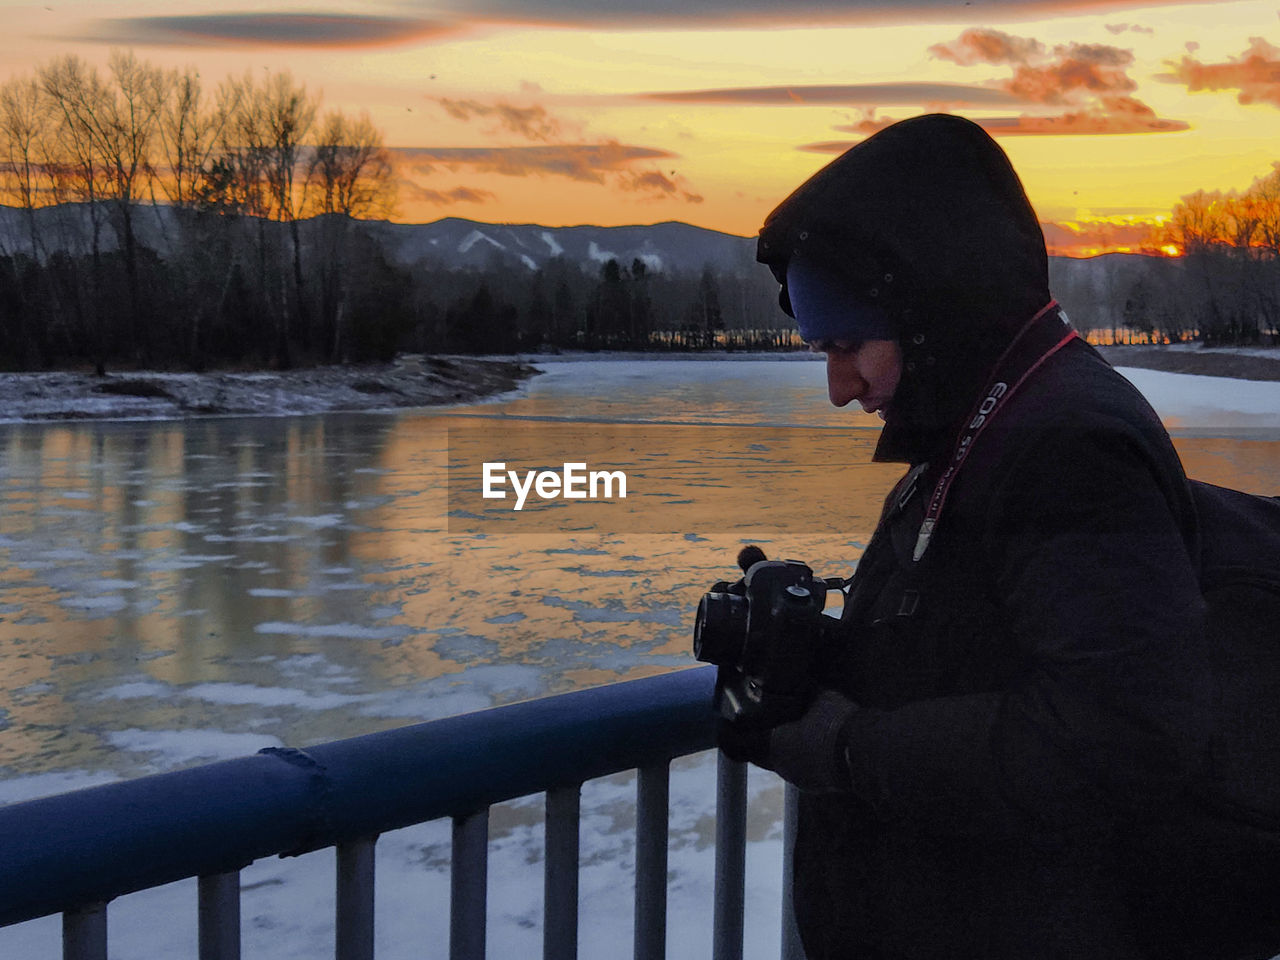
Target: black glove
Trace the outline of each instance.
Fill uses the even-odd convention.
[[[853,785],[846,754],[846,729],[859,710],[855,703],[836,691],[824,690],[819,693],[804,714],[796,720],[766,729],[748,727],[723,720],[719,728],[719,746],[730,758],[742,762],[751,762],[773,771],[803,790],[827,793],[852,791]]]

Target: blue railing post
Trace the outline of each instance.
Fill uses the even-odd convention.
[[[63,915],[63,960],[107,960],[107,904],[103,902],[94,902],[66,911]]]
[[[337,848],[336,926],[335,960],[374,960],[375,870],[375,838],[371,838],[340,844]]]
[[[717,786],[713,931],[713,960],[741,960],[743,953],[745,878],[746,803],[747,768],[745,763],[737,762],[717,751]]]
[[[240,875],[238,870],[224,873],[203,876],[198,879],[198,960],[241,960],[241,940]]]
[[[669,799],[669,766],[666,762],[640,768],[638,775],[636,818],[636,860],[634,954],[635,960],[663,960],[665,953],[667,910],[668,821]]]
[[[487,871],[489,812],[487,807],[479,812],[453,819],[451,887],[450,960],[485,960],[487,897]]]
[[[579,854],[580,838],[580,784],[547,791],[545,802],[544,926],[543,960],[576,960],[578,941]]]

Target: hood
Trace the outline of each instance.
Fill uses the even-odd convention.
[[[783,310],[792,314],[785,279],[789,260],[800,252],[835,269],[888,313],[903,351],[904,371],[876,452],[876,459],[916,462],[932,457],[971,408],[991,368],[1022,325],[1049,301],[1046,251],[1041,227],[1005,152],[977,124],[957,116],[932,113],[893,124],[846,151],[803,183],[767,217],[758,238],[757,259],[769,267],[782,286],[779,298]]]

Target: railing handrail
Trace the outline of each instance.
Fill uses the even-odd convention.
[[[260,857],[301,853],[448,816],[462,816],[503,801],[661,762],[714,747],[714,716],[710,707],[716,668],[701,667],[513,704],[296,750],[268,749],[259,754],[0,806],[0,927],[179,880],[241,869]]]

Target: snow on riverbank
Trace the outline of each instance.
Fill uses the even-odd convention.
[[[0,422],[93,419],[172,419],[214,415],[270,416],[415,407],[471,402],[516,388],[537,369],[517,360],[403,355],[390,364],[328,366],[287,371],[218,372],[213,373],[113,372],[101,377],[85,372],[0,373]]]

